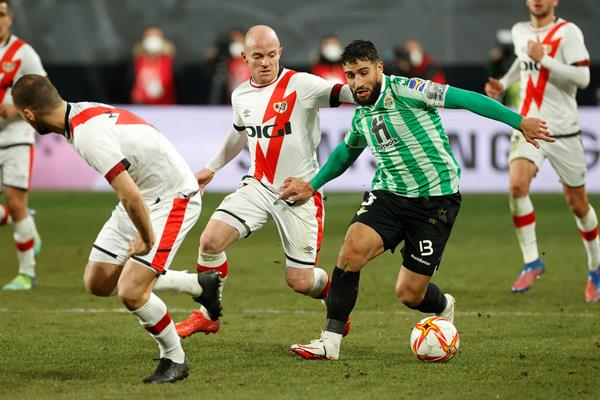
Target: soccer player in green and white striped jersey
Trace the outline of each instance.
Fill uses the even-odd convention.
[[[344,142],[336,148],[321,171],[309,182],[291,177],[286,180],[280,198],[295,201],[307,199],[324,184],[343,173],[357,158],[366,147],[370,148],[376,158],[377,168],[370,192],[365,193],[364,201],[356,213],[348,230],[333,273],[328,301],[326,327],[320,338],[307,345],[295,344],[290,347],[292,351],[304,358],[338,360],[342,335],[347,321],[357,299],[360,271],[367,262],[387,250],[394,251],[400,242],[404,242],[403,261],[395,287],[396,294],[405,305],[425,313],[434,313],[454,321],[454,298],[429,281],[438,267],[461,201],[459,190],[460,167],[453,155],[436,107],[462,108],[505,123],[521,131],[528,142],[538,147],[537,139],[552,141],[545,122],[534,118],[524,118],[495,101],[476,93],[419,79],[383,75],[383,65],[372,42],[357,40],[347,45],[342,56],[342,64],[355,100],[359,104]]]

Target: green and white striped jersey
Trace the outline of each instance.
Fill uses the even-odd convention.
[[[371,185],[374,190],[387,190],[399,195],[409,197],[437,196],[457,193],[460,175],[460,167],[452,153],[447,136],[436,108],[444,105],[447,86],[420,79],[384,75],[380,96],[373,106],[358,106],[355,112],[350,131],[346,134],[345,142],[349,147],[360,148],[369,147],[376,159],[377,169]]]

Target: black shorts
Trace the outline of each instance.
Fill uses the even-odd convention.
[[[365,193],[363,202],[352,219],[352,223],[360,222],[372,228],[379,234],[383,241],[385,250],[389,249],[393,252],[400,242],[404,241],[403,256],[403,266],[416,273],[431,276],[438,268],[447,241],[460,208],[461,196],[458,192],[452,195],[423,197],[415,198],[403,197],[386,190],[375,190]]]

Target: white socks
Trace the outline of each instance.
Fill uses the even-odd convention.
[[[535,228],[535,212],[529,196],[518,198],[509,197],[509,203],[518,241],[522,251],[523,259],[525,264],[531,263],[539,258],[536,235]]]
[[[306,294],[309,296],[318,299],[324,299],[328,295],[330,284],[330,278],[326,271],[320,268],[315,267],[313,270],[313,286],[311,290]]]
[[[182,364],[185,360],[185,354],[181,346],[180,339],[176,331],[175,326],[168,313],[165,303],[157,296],[152,292],[149,299],[145,305],[130,313],[136,316],[141,325],[150,333],[158,344],[160,351],[160,357],[170,359],[174,362]]]
[[[575,217],[578,228],[582,237],[588,260],[588,269],[592,271],[596,270],[600,265],[600,245],[598,225],[597,217],[595,211],[590,204],[590,208],[586,216],[582,218]]]
[[[198,282],[197,273],[189,273],[185,271],[167,270],[165,273],[160,275],[155,283],[154,290],[158,291],[165,290],[174,290],[185,293],[192,296],[200,296],[202,293],[202,288]]]
[[[16,245],[19,264],[19,274],[27,275],[31,277],[35,277],[34,241],[35,231],[35,225],[31,216],[27,216],[25,219],[13,224],[14,230],[13,237]]]

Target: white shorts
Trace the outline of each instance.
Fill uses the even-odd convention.
[[[321,244],[324,220],[324,210],[322,196],[319,192],[310,199],[304,203],[292,206],[283,201],[277,200],[278,195],[264,186],[258,181],[251,177],[247,177],[242,180],[239,188],[233,193],[225,197],[210,219],[221,220],[239,231],[240,237],[246,237],[263,226],[272,217],[277,227],[285,254],[287,266],[298,268],[312,268],[317,263],[318,253]]]
[[[157,203],[148,205],[152,225],[156,239],[155,245],[148,254],[141,256],[133,256],[131,259],[160,273],[164,273],[169,267],[179,247],[200,216],[201,206],[201,196],[197,193],[190,197],[173,197],[162,199]],[[129,243],[138,231],[120,202],[113,211],[111,216],[105,224],[96,239],[89,257],[90,261],[107,263],[119,265],[124,265],[128,259],[128,249]]]
[[[522,158],[532,161],[539,170],[544,160],[547,158],[559,177],[560,182],[569,187],[580,187],[585,185],[586,166],[585,155],[580,135],[560,138],[557,138],[556,142],[550,143],[539,140],[540,148],[535,148],[532,144],[528,143],[519,131],[513,131],[509,156],[509,162],[517,159]]]
[[[25,144],[10,146],[4,148],[0,148],[0,184],[3,186],[9,186],[29,191],[30,187],[34,155],[34,149],[33,145]]]

